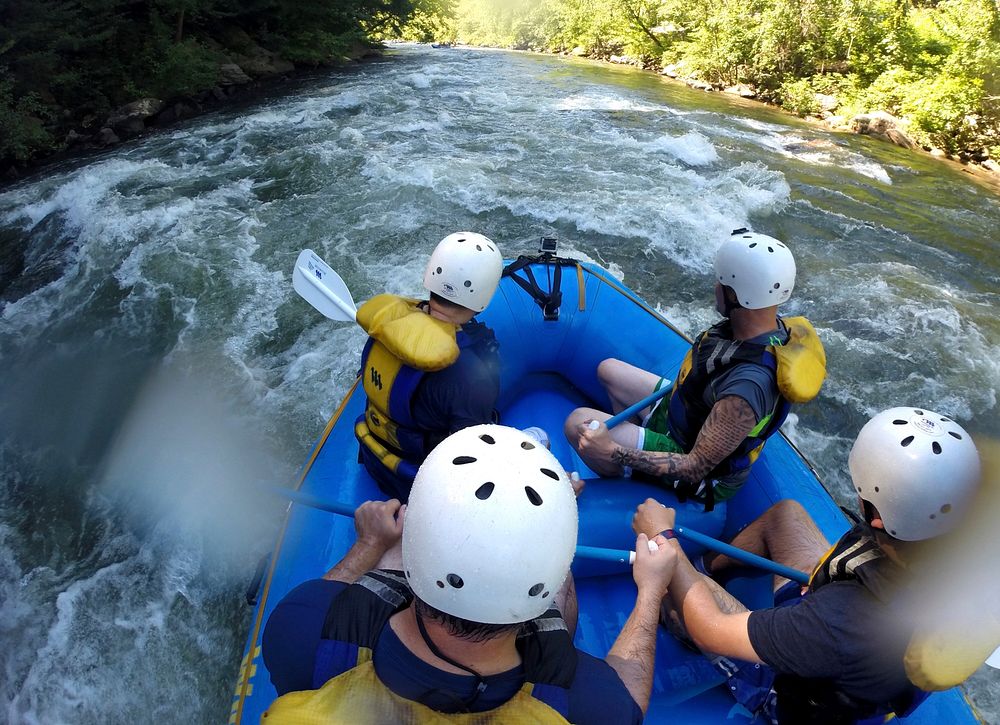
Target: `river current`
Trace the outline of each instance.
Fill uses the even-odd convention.
[[[1000,437],[996,398],[1000,380],[1000,199],[956,167],[860,137],[834,135],[762,106],[696,91],[637,70],[568,59],[482,50],[395,46],[380,60],[294,82],[265,102],[205,116],[90,158],[66,164],[0,192],[0,472],[0,720],[12,723],[220,722],[226,719],[250,616],[242,596],[257,560],[273,544],[283,505],[251,493],[257,484],[291,482],[314,439],[352,381],[364,338],[358,329],[323,319],[291,290],[291,267],[300,249],[312,247],[342,274],[358,300],[383,291],[419,295],[423,260],[440,237],[464,228],[489,235],[509,257],[534,249],[540,235],[559,237],[562,251],[603,264],[690,334],[714,322],[710,267],[719,238],[742,226],[781,238],[794,250],[800,276],[784,312],[812,319],[828,351],[829,377],[818,400],[798,410],[784,428],[843,504],[852,505],[845,463],[851,440],[869,415],[892,405],[916,405],[955,417],[975,435]],[[1000,675],[983,668],[966,688],[985,720],[1000,723]]]

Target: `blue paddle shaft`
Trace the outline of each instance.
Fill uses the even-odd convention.
[[[330,501],[325,501],[315,496],[298,491],[277,487],[268,487],[269,491],[301,505],[350,517],[354,516],[356,508],[340,502]],[[622,563],[624,565],[631,564],[635,553],[625,550],[617,550],[586,546],[577,546],[577,555],[585,558]]]
[[[808,584],[809,577],[804,573],[748,552],[681,526],[675,526],[674,532],[676,536],[701,545],[710,550],[724,554],[742,563],[753,566],[803,584]],[[294,502],[313,508],[346,516],[353,517],[356,507],[336,501],[325,501],[315,496],[298,491],[277,487],[270,487],[270,491]],[[634,556],[632,551],[609,549],[580,545],[576,551],[578,557],[631,564]]]
[[[681,526],[675,526],[673,530],[676,536],[700,545],[708,549],[725,555],[740,562],[789,579],[803,585],[808,584],[809,576],[803,572],[777,563],[702,534],[685,528]]]
[[[633,415],[656,402],[662,398],[670,392],[672,388],[670,381],[665,380],[661,388],[657,390],[653,393],[608,419],[605,423],[609,429],[613,428]]]

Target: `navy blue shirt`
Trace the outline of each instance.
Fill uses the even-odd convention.
[[[278,694],[314,689],[315,656],[330,603],[348,585],[320,579],[305,582],[288,593],[269,616],[262,638],[263,659]],[[442,671],[419,659],[406,648],[387,624],[383,629],[373,653],[373,663],[379,679],[396,694],[408,699],[417,699],[442,712],[457,711],[463,704],[445,693],[472,694],[475,678]],[[568,692],[570,721],[581,725],[613,723],[640,723],[644,716],[614,670],[603,660],[578,650],[575,680]],[[525,680],[521,666],[486,678],[487,688],[477,702],[476,710],[493,708],[503,704],[519,690]],[[436,690],[441,692],[440,701],[428,700],[428,693]]]

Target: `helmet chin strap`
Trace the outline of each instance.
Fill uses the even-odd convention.
[[[742,304],[741,306],[736,298],[735,292],[732,292],[731,288],[724,285],[722,285],[722,308],[721,313],[726,319],[731,319],[732,312],[736,309],[743,309]],[[730,300],[730,293],[734,299]]]
[[[471,674],[476,680],[475,690],[471,697],[463,700],[466,711],[471,711],[471,708],[488,686],[481,674],[475,670],[454,660],[441,652],[430,637],[418,608],[414,607],[414,613],[419,633],[430,651],[441,660],[450,664]]]

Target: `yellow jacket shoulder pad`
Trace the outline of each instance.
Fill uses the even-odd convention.
[[[810,322],[804,317],[791,317],[783,320],[789,331],[789,340],[785,345],[772,347],[777,360],[777,381],[780,392],[785,399],[793,403],[804,403],[816,398],[826,376],[826,356],[822,343]]]
[[[458,325],[435,319],[418,308],[419,301],[390,294],[383,294],[372,298],[358,309],[357,322],[371,337],[383,344],[390,353],[408,366],[427,371],[436,371],[447,367],[457,361],[459,350],[456,340]]]

